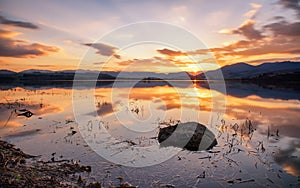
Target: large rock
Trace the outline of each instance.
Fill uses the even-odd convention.
[[[214,134],[205,126],[199,123],[195,122],[188,122],[186,123],[181,123],[173,126],[169,126],[164,128],[160,128],[158,136],[158,140],[161,146],[165,147],[170,146],[178,147],[193,151],[209,150],[210,149],[217,145],[217,141]]]

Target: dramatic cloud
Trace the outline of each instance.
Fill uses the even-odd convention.
[[[251,41],[243,40],[237,41],[233,43],[220,48],[215,48],[211,49],[215,54],[218,60],[225,60],[230,57],[233,58],[243,58],[253,56],[257,56],[269,54],[297,54],[300,52],[300,48],[298,44],[300,43],[300,38],[298,37],[288,37],[285,35],[281,35],[283,36],[273,37],[269,37],[265,39],[257,41]]]
[[[0,23],[6,25],[10,25],[14,26],[19,27],[30,29],[37,29],[40,28],[36,25],[32,23],[28,22],[17,21],[6,19],[5,17],[1,16],[0,17]]]
[[[84,45],[92,47],[97,50],[97,54],[99,54],[105,56],[110,56],[114,55],[114,57],[118,58],[116,59],[120,59],[120,55],[115,54],[115,53],[118,48],[102,43],[88,43],[84,44]]]
[[[236,29],[229,29],[221,30],[220,33],[231,34],[239,34],[244,36],[250,40],[258,40],[263,38],[263,36],[260,31],[255,29],[254,27],[255,23],[253,20],[246,20],[241,26]]]
[[[159,52],[161,54],[169,56],[177,56],[186,55],[180,51],[175,51],[165,48],[161,50],[157,50],[157,52]]]
[[[185,65],[189,66],[195,64],[195,63],[204,62],[208,63],[215,62],[215,57],[214,59],[212,52],[214,52],[210,49],[198,49],[190,51],[183,52],[181,51],[175,51],[165,48],[162,50],[155,50],[161,54],[166,55],[164,58],[160,57],[154,57],[154,59],[161,61],[165,61],[172,62],[177,65]]]
[[[279,4],[286,8],[290,9],[295,10],[298,17],[300,18],[300,0],[279,0],[278,4]]]
[[[214,54],[218,61],[224,64],[231,64],[236,62],[245,61],[256,63],[264,59],[274,59],[287,60],[295,58],[300,55],[300,46],[298,45],[300,42],[300,23],[298,20],[293,22],[287,22],[283,16],[275,16],[271,17],[272,23],[268,23],[264,24],[260,21],[260,27],[256,29],[255,15],[261,6],[256,4],[250,4],[254,10],[250,11],[244,14],[251,19],[242,23],[238,28],[220,30],[220,33],[229,34],[237,34],[245,37],[245,39],[235,41],[229,44],[223,45],[225,46],[210,49]],[[277,3],[286,8],[295,10],[300,14],[300,0],[281,0]]]
[[[300,52],[299,41],[300,43],[300,22],[289,23],[285,21],[281,21],[265,25],[261,31],[256,30],[251,36],[253,37],[248,37],[249,40],[240,40],[233,43],[220,48],[216,48],[210,49],[214,52],[217,53],[217,57],[229,55],[236,56],[250,56],[254,55],[275,54],[296,54]],[[263,32],[268,32],[269,30],[269,35],[264,38],[261,38]],[[262,40],[250,40],[254,38],[259,38]],[[240,30],[241,27],[237,29],[232,30],[235,31]],[[247,31],[252,31],[248,33],[253,33],[253,30],[251,29]],[[257,35],[259,37],[254,37]]]
[[[169,56],[171,57],[180,56],[197,55],[205,55],[209,53],[210,53],[210,49],[199,49],[192,51],[184,52],[180,51],[176,51],[165,48],[161,50],[155,50],[159,53],[163,55]],[[157,58],[159,57],[154,57]]]
[[[269,29],[273,32],[274,36],[282,35],[289,36],[300,36],[300,22],[290,23],[283,21],[281,21],[281,22],[269,24],[264,26],[264,28]]]
[[[54,46],[47,46],[42,44],[36,43],[29,44],[26,42],[22,40],[17,40],[11,37],[16,36],[16,32],[13,32],[4,30],[0,30],[0,56],[11,57],[31,57],[47,55],[50,52],[58,52],[59,50],[60,49]]]

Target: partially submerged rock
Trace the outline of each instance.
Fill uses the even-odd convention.
[[[199,123],[195,122],[188,122],[186,123],[181,123],[173,126],[163,127],[165,128],[160,128],[158,136],[158,140],[161,146],[165,147],[170,146],[178,147],[193,151],[197,151],[206,150],[212,149],[216,144],[217,146],[217,141],[214,134],[205,126]]]
[[[19,111],[18,113],[16,109],[15,112],[16,114],[17,112],[17,116],[24,116],[28,118],[29,118],[33,115],[34,115],[31,111],[24,109],[18,110]]]

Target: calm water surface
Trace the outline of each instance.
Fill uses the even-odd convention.
[[[278,187],[287,186],[299,186],[300,166],[300,141],[299,137],[300,127],[300,92],[292,91],[261,88],[257,86],[233,83],[227,83],[227,94],[216,90],[209,90],[205,83],[180,82],[173,87],[163,82],[143,82],[131,87],[129,82],[123,82],[112,87],[112,83],[107,83],[94,89],[84,88],[76,90],[77,95],[73,96],[73,91],[71,87],[49,87],[19,86],[13,87],[1,86],[0,109],[0,133],[1,139],[11,142],[30,154],[41,155],[41,160],[50,160],[54,151],[57,159],[69,159],[80,160],[82,164],[91,165],[93,170],[91,174],[86,174],[91,181],[102,181],[106,186],[111,183],[117,185],[119,181],[116,177],[123,176],[124,180],[141,187],[159,187],[169,185],[177,187],[189,187],[266,186]],[[136,168],[115,164],[101,157],[89,147],[88,140],[83,139],[74,117],[72,101],[77,102],[84,101],[92,92],[95,111],[85,110],[85,105],[80,106],[86,118],[99,118],[102,126],[116,139],[109,149],[117,156],[126,159],[126,150],[138,147],[160,146],[156,138],[160,125],[176,123],[178,119],[182,122],[196,121],[208,126],[216,133],[218,145],[209,152],[205,151],[193,152],[172,147],[167,149],[179,153],[164,162],[153,166]],[[138,155],[128,161],[129,166],[133,166],[144,155]],[[226,107],[213,101],[214,97],[219,97],[226,100]],[[30,110],[34,116],[26,117],[21,115],[23,109]],[[253,132],[245,131],[250,121],[253,126]]]

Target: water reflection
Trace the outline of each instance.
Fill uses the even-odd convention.
[[[16,99],[16,101],[12,103],[11,102],[3,103],[0,104],[1,122],[2,127],[9,126],[13,126],[20,125],[20,123],[14,121],[18,119],[26,119],[30,118],[34,115],[35,116],[45,116],[43,115],[58,113],[64,111],[64,110],[61,106],[57,105],[49,104],[45,103],[41,104],[42,103],[36,103],[35,101],[31,102],[25,101],[19,102],[15,102],[19,100]],[[2,121],[6,118],[4,117],[8,117],[6,121]]]
[[[300,140],[293,140],[288,143],[287,148],[283,149],[280,149],[274,156],[274,160],[284,168],[284,170],[291,174],[296,176],[300,176],[300,159],[299,161],[300,153]]]
[[[294,99],[298,100],[300,99],[299,90],[284,89],[268,88],[261,87],[255,84],[248,84],[235,81],[227,81],[226,84],[226,93],[229,95],[234,96],[238,98],[242,98],[251,96],[253,95],[258,96],[265,99],[267,98],[274,99],[280,99],[285,100]],[[205,88],[209,88],[209,86],[207,82],[197,82],[198,85],[200,85]],[[220,92],[224,92],[222,90],[218,90],[218,86],[214,88]],[[218,81],[215,81],[216,84],[218,84]]]
[[[259,155],[263,160],[273,160],[285,171],[294,176],[300,176],[299,134],[300,106],[299,95],[296,91],[270,90],[253,85],[237,84],[229,84],[226,97],[227,104],[225,117],[220,117],[220,132],[217,136],[218,144],[213,151],[230,152],[230,159],[236,161],[242,160],[238,167],[257,172],[261,167],[257,166],[259,160],[253,159]],[[73,100],[82,100],[87,96],[86,92],[95,92],[95,112],[85,112],[89,116],[98,116],[102,118],[101,124],[116,138],[128,145],[134,143],[141,146],[158,145],[155,140],[150,138],[157,136],[159,123],[166,121],[177,121],[183,112],[200,111],[199,117],[183,116],[179,121],[186,122],[200,119],[200,123],[210,125],[210,117],[213,106],[212,96],[220,96],[224,94],[218,91],[209,90],[204,83],[179,82],[176,88],[163,82],[143,82],[135,85],[128,94],[128,83],[122,81],[117,88],[112,88],[112,83],[100,84],[94,89],[82,89],[80,97]],[[46,88],[32,88],[32,86],[16,87],[7,87],[0,92],[0,136],[8,140],[28,147],[27,150],[41,152],[37,154],[50,155],[45,152],[42,144],[48,144],[51,148],[59,148],[46,142],[56,143],[63,147],[62,152],[68,152],[71,157],[76,148],[72,152],[65,148],[65,144],[85,145],[79,134],[71,135],[66,142],[65,137],[75,131],[77,126],[74,121],[72,105],[72,90],[70,86],[57,85]],[[132,121],[122,122],[129,126],[137,126],[134,122],[143,122],[150,119],[152,124],[143,124],[137,125],[151,131],[141,134],[128,133],[124,127],[117,121],[120,116],[115,115],[124,110],[123,116],[131,117]],[[33,113],[32,117],[28,118],[24,116],[10,115],[15,110],[26,109]],[[181,168],[193,169],[194,164],[199,162],[199,155]],[[85,147],[76,154],[80,158],[83,153],[92,152]],[[219,165],[219,169],[223,165],[220,161],[229,159],[223,158],[214,163]],[[215,169],[214,176],[216,177],[224,173]],[[40,147],[28,146],[37,142],[41,143]],[[248,161],[247,155],[254,161]],[[195,106],[195,99],[199,102]],[[229,169],[223,169],[229,173]],[[187,159],[189,154],[185,154]]]

